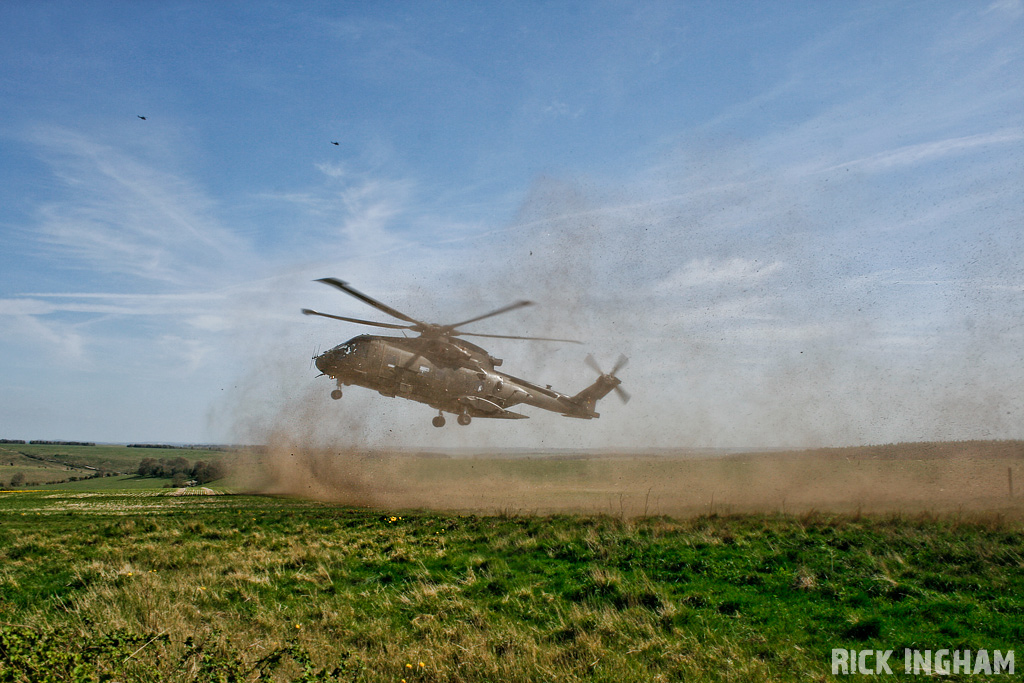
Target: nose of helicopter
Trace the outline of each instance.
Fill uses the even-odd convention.
[[[333,364],[332,362],[333,358],[333,350],[329,350],[320,355],[315,357],[314,360],[315,365],[320,372],[324,374],[330,374],[329,370],[330,370]]]
[[[338,375],[344,368],[347,363],[348,349],[344,344],[329,350],[314,358],[314,362],[317,368],[323,374],[334,377]]]

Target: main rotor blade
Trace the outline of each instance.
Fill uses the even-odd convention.
[[[323,313],[309,309],[302,309],[301,312],[306,315],[314,315],[348,322],[392,329],[415,329],[410,325],[402,325],[364,320]]]
[[[321,278],[316,281],[332,286],[389,315],[421,327],[428,327],[426,324],[390,307],[355,289],[346,283],[335,278]]]
[[[523,307],[533,305],[532,301],[521,300],[503,307],[482,315],[450,325],[443,326],[449,330],[453,330],[467,324]]]
[[[491,338],[546,341],[582,344],[582,342],[576,340],[522,336],[498,335],[477,333],[461,332],[453,332],[453,336],[469,336]]]
[[[615,376],[617,372],[624,368],[628,363],[628,357],[621,353],[615,365],[609,374]]]

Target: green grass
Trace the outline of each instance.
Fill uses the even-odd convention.
[[[0,680],[41,680],[48,671],[57,680],[182,681],[237,680],[482,681],[824,680],[829,677],[831,648],[1009,650],[1024,641],[1024,539],[1018,527],[995,518],[760,516],[625,520],[606,516],[470,516],[402,511],[384,513],[297,500],[244,496],[170,498],[160,491],[0,493]]]
[[[30,488],[41,490],[95,491],[130,491],[142,489],[161,489],[172,482],[170,478],[142,477],[135,475],[120,475],[118,476],[83,479],[75,482],[65,482],[35,486]]]

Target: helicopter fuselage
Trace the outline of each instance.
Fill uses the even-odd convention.
[[[340,399],[342,386],[355,385],[367,388],[389,397],[399,397],[427,404],[438,411],[442,425],[444,412],[457,414],[461,424],[467,424],[471,417],[514,419],[523,419],[528,416],[508,410],[513,406],[526,404],[572,417],[587,419],[600,417],[594,409],[596,402],[620,383],[617,378],[605,375],[578,395],[570,396],[494,370],[502,361],[489,355],[484,349],[463,340],[419,338],[404,338],[361,334],[315,357],[316,367],[325,375],[335,380],[339,387],[331,396]]]
[[[615,374],[628,360],[622,355],[610,373],[605,374],[589,354],[584,361],[600,374],[597,381],[572,397],[495,370],[502,362],[480,347],[461,338],[467,336],[538,341],[580,343],[574,340],[532,336],[486,334],[462,331],[460,327],[533,304],[522,300],[454,324],[440,325],[418,320],[369,296],[336,278],[319,278],[322,282],[402,322],[381,322],[302,309],[303,314],[358,324],[415,332],[417,337],[360,335],[314,357],[317,368],[338,384],[331,394],[333,400],[342,398],[342,386],[355,385],[365,387],[389,397],[399,397],[427,404],[439,411],[432,424],[438,428],[445,424],[444,412],[457,413],[459,425],[468,425],[473,417],[522,419],[528,416],[508,410],[516,405],[526,404],[572,417],[590,419],[600,417],[595,410],[596,402],[614,390],[625,403],[629,398]]]

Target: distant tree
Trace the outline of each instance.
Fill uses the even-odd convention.
[[[204,461],[197,461],[191,472],[193,478],[201,485],[220,478],[225,474],[223,466],[218,463],[208,463]]]
[[[12,476],[11,481],[11,486],[17,487],[23,485],[25,482],[25,474],[22,472],[17,472]]]
[[[144,476],[165,478],[174,477],[177,473],[186,476],[186,480],[192,473],[194,468],[188,460],[182,457],[170,459],[166,458],[157,459],[150,457],[141,460],[136,471],[139,476]]]
[[[186,474],[182,472],[175,472],[172,476],[171,482],[172,486],[177,487],[184,486],[188,478]]]
[[[188,460],[182,457],[177,457],[172,459],[169,464],[172,476],[175,473],[190,473],[191,469],[191,465]]]

